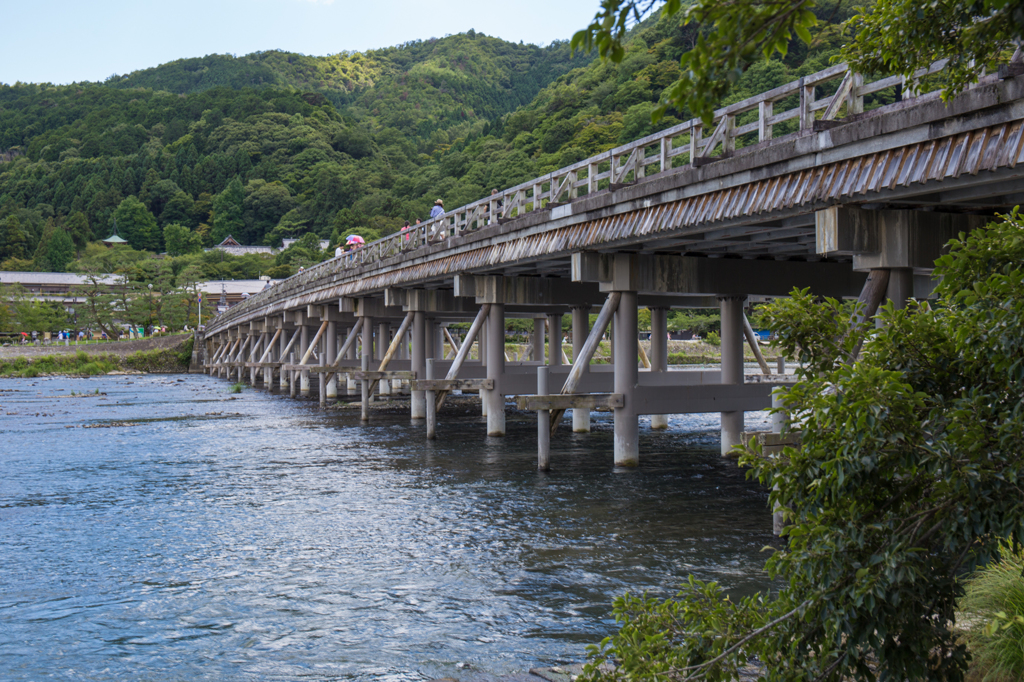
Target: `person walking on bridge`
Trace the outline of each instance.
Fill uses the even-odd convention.
[[[443,216],[445,212],[443,206],[443,202],[440,198],[435,201],[435,205],[431,208],[430,217],[431,220],[437,219]],[[433,232],[436,239],[444,239],[446,235],[445,232],[445,224],[439,224],[439,226],[435,227],[427,232]]]
[[[443,200],[439,198],[435,202],[430,212],[429,218],[434,219],[444,215]]]

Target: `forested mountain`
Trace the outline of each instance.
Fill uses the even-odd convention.
[[[244,88],[290,88],[319,93],[358,120],[369,122],[376,128],[393,127],[422,138],[478,118],[492,120],[530,102],[540,89],[573,67],[590,61],[578,55],[572,61],[567,40],[544,47],[511,43],[471,31],[467,33],[359,53],[344,53],[323,57],[276,51],[259,52],[241,57],[218,55],[182,60],[108,79],[105,85],[122,89],[147,88],[185,95],[217,87]]]
[[[648,133],[690,115],[677,111],[653,125],[650,114],[662,89],[676,78],[678,57],[695,39],[694,29],[651,20],[635,29],[626,59],[616,66],[579,58],[570,62],[566,43],[543,48],[512,44],[473,32],[364,53],[317,58],[279,52],[179,61],[96,84],[0,86],[0,260],[5,268],[58,268],[46,257],[69,235],[78,249],[111,233],[115,217],[119,232],[134,248],[181,252],[215,244],[231,233],[240,243],[279,245],[281,239],[311,233],[332,238],[355,231],[371,239],[398,229],[405,221],[425,216],[436,197],[450,209]],[[745,97],[826,66],[838,38],[828,29],[810,50],[796,41],[785,60],[753,64],[737,85],[733,97]],[[843,18],[845,3],[825,3],[819,12],[832,22]],[[177,235],[165,244],[165,228]]]

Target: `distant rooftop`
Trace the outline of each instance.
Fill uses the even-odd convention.
[[[299,240],[297,239],[282,239],[282,250],[289,248],[293,244]],[[327,249],[330,245],[330,240],[322,239],[318,241],[321,249]]]
[[[0,272],[0,284],[20,284],[24,286],[74,286],[91,283],[85,275],[71,273],[35,272]],[[104,284],[118,284],[118,277],[113,274],[102,274],[99,281]]]
[[[240,244],[230,235],[222,241],[222,242],[211,249],[221,250],[232,255],[238,256],[255,253],[256,254],[263,254],[272,255],[276,252],[272,247],[266,246],[245,246]]]

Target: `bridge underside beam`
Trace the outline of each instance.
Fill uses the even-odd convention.
[[[856,297],[862,288],[865,275],[851,271],[849,264],[822,262],[791,262],[739,259],[720,259],[667,255],[627,254],[611,254],[581,252],[572,255],[572,275],[574,280],[598,282],[602,291],[636,291],[648,294],[737,295],[757,294],[768,296],[787,296],[794,287],[809,287],[814,294],[836,297]]]
[[[823,256],[846,255],[853,256],[853,269],[860,271],[897,268],[912,269],[917,274],[929,274],[934,267],[934,261],[944,253],[947,242],[962,232],[968,232],[987,223],[989,217],[926,211],[894,210],[867,210],[857,207],[833,206],[816,213],[816,250]]]

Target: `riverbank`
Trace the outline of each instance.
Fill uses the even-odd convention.
[[[187,372],[191,358],[193,339],[192,335],[177,335],[130,341],[78,346],[12,346],[0,347],[0,377],[31,378],[56,375],[79,376],[94,376],[115,373],[158,373],[162,374]]]

